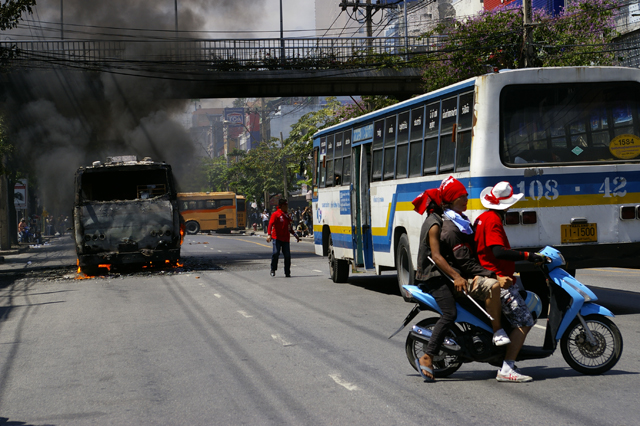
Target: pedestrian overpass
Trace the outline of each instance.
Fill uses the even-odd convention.
[[[105,73],[140,79],[140,84],[161,81],[166,90],[155,95],[170,98],[212,98],[369,95],[389,95],[403,99],[422,92],[421,71],[411,60],[417,55],[435,50],[439,44],[435,38],[404,37],[358,38],[307,38],[212,40],[197,39],[185,40],[74,40],[0,41],[0,48],[16,48],[18,53],[9,61],[9,72],[0,77],[5,84],[15,87],[20,86],[25,72],[37,74],[41,79],[92,80]]]

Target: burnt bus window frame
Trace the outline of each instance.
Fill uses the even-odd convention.
[[[534,165],[557,166],[592,164],[640,163],[640,155],[630,159],[617,158],[609,151],[609,145],[615,137],[632,131],[636,138],[640,136],[640,98],[640,83],[633,81],[614,82],[537,84],[533,85],[507,85],[501,90],[499,108],[499,148],[501,162],[507,167],[513,168],[530,167]],[[540,114],[541,109],[538,105],[535,110],[526,104],[545,96],[547,97],[555,95],[555,103],[546,103],[544,113]],[[579,100],[571,105],[566,102],[561,106],[566,110],[563,115],[553,113],[559,104],[558,100],[564,92],[565,98],[573,97]],[[516,135],[514,131],[508,132],[509,120],[516,121],[519,119],[526,124],[517,127],[525,130]],[[628,124],[616,115],[626,109]],[[532,94],[532,100],[522,95],[523,92]],[[591,108],[581,108],[577,105],[589,105]],[[564,122],[557,123],[560,118],[565,118]],[[538,111],[537,117],[530,111]],[[507,137],[507,133],[514,136]],[[565,117],[576,118],[572,120]]]
[[[150,168],[143,166],[118,166],[116,167],[107,167],[100,169],[88,169],[78,175],[78,196],[82,203],[110,202],[119,200],[124,201],[129,201],[141,199],[150,199],[170,195],[175,199],[175,187],[167,168]],[[157,187],[164,186],[162,193],[154,195],[148,198],[139,197],[139,187],[142,186]],[[152,189],[147,193],[152,193]]]

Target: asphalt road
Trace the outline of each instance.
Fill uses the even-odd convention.
[[[619,269],[581,270],[576,277],[594,288],[602,303],[613,311],[625,342],[622,359],[608,374],[586,377],[569,368],[558,351],[550,358],[520,363],[520,368],[536,380],[527,384],[497,383],[495,368],[484,364],[466,364],[452,376],[427,385],[411,367],[403,351],[406,332],[387,340],[412,307],[400,298],[394,275],[355,274],[347,284],[334,284],[329,278],[326,259],[314,255],[312,242],[292,243],[292,278],[284,278],[281,262],[276,278],[269,277],[270,245],[260,236],[197,236],[189,236],[183,245],[184,269],[121,274],[83,280],[74,279],[74,268],[60,259],[74,259],[70,240],[56,241],[57,268],[24,274],[12,271],[0,275],[0,425],[415,425],[633,425],[638,424],[640,353],[637,328],[640,317],[640,271]],[[534,327],[527,343],[542,342],[543,329]]]

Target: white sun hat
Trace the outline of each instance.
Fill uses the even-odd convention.
[[[483,190],[480,195],[480,200],[483,206],[488,209],[501,210],[505,210],[512,206],[524,196],[524,194],[513,194],[513,189],[509,182],[503,181],[492,187],[488,187]]]

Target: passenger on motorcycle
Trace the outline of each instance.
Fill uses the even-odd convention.
[[[532,377],[520,373],[515,366],[515,360],[523,345],[527,334],[535,322],[530,313],[523,298],[519,292],[521,285],[515,278],[515,261],[526,260],[533,262],[544,262],[544,256],[533,253],[511,250],[503,225],[505,211],[522,198],[523,194],[513,194],[513,189],[508,182],[500,182],[494,186],[485,188],[480,195],[481,204],[489,210],[481,214],[474,224],[478,258],[483,267],[494,272],[498,275],[511,278],[515,284],[511,288],[501,290],[502,310],[514,329],[510,334],[511,343],[507,346],[502,368],[498,372],[496,380],[506,382],[526,382],[533,381]]]
[[[473,239],[471,235],[460,239],[456,236],[458,228],[454,225],[455,230],[450,228],[451,219],[443,220],[443,205],[451,206],[461,214],[466,209],[467,193],[463,185],[452,176],[442,182],[439,188],[427,190],[413,201],[416,211],[422,215],[427,210],[428,216],[421,228],[416,277],[417,284],[430,293],[437,301],[442,313],[434,327],[431,338],[423,356],[415,361],[418,370],[425,380],[433,382],[433,359],[440,352],[440,348],[447,332],[454,323],[457,315],[454,296],[467,292],[473,297],[486,303],[490,312],[500,312],[500,303],[499,299],[500,285],[506,286],[510,285],[508,278],[503,278],[500,283],[494,278],[496,274],[481,267],[475,259],[468,255],[471,251]],[[500,315],[492,315],[496,319],[492,324],[496,333],[494,339],[495,345],[503,345],[509,343],[508,338],[500,325]],[[453,285],[447,278],[443,277],[440,270],[453,279]],[[448,230],[446,238],[443,238],[445,226]],[[462,239],[466,241],[460,244],[452,243]],[[467,219],[468,225],[466,229],[471,230],[471,226]],[[435,264],[430,263],[429,255]]]

